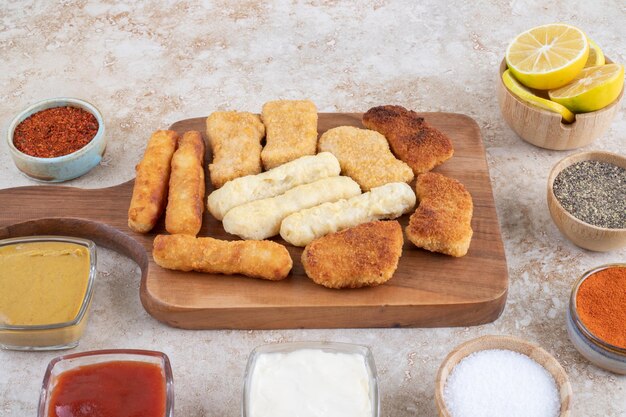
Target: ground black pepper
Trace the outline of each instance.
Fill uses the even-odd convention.
[[[593,225],[606,228],[626,228],[626,169],[607,162],[585,160],[571,165],[563,170],[556,176],[553,186],[554,194],[562,206],[571,214],[578,219]]]

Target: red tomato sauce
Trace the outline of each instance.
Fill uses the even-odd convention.
[[[165,378],[159,365],[142,362],[128,361],[114,361],[79,367],[62,373],[58,376],[57,383],[53,390],[47,417],[161,417],[165,416],[166,396]]]

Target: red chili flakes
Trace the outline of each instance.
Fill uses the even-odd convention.
[[[14,131],[13,142],[16,148],[22,152],[34,157],[51,158],[70,154],[82,148],[92,140],[98,131],[99,125],[94,115],[83,109],[72,107],[57,107],[40,111],[32,115],[20,123]]]

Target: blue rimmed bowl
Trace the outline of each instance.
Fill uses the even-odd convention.
[[[63,182],[76,178],[85,174],[100,163],[104,155],[106,147],[105,126],[101,113],[96,107],[86,101],[74,98],[61,97],[43,100],[30,106],[21,112],[12,120],[7,133],[7,143],[12,159],[19,170],[30,178],[44,182]],[[58,157],[48,158],[36,157],[25,154],[15,147],[13,139],[15,129],[23,121],[32,115],[43,110],[59,107],[66,107],[68,106],[82,109],[94,115],[98,123],[98,130],[92,140],[82,148],[72,153]]]

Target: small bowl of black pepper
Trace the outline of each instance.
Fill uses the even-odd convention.
[[[614,153],[599,151],[588,151],[570,155],[556,164],[549,175],[547,189],[547,200],[550,213],[558,229],[577,246],[589,250],[603,252],[619,249],[626,246],[626,157]]]

